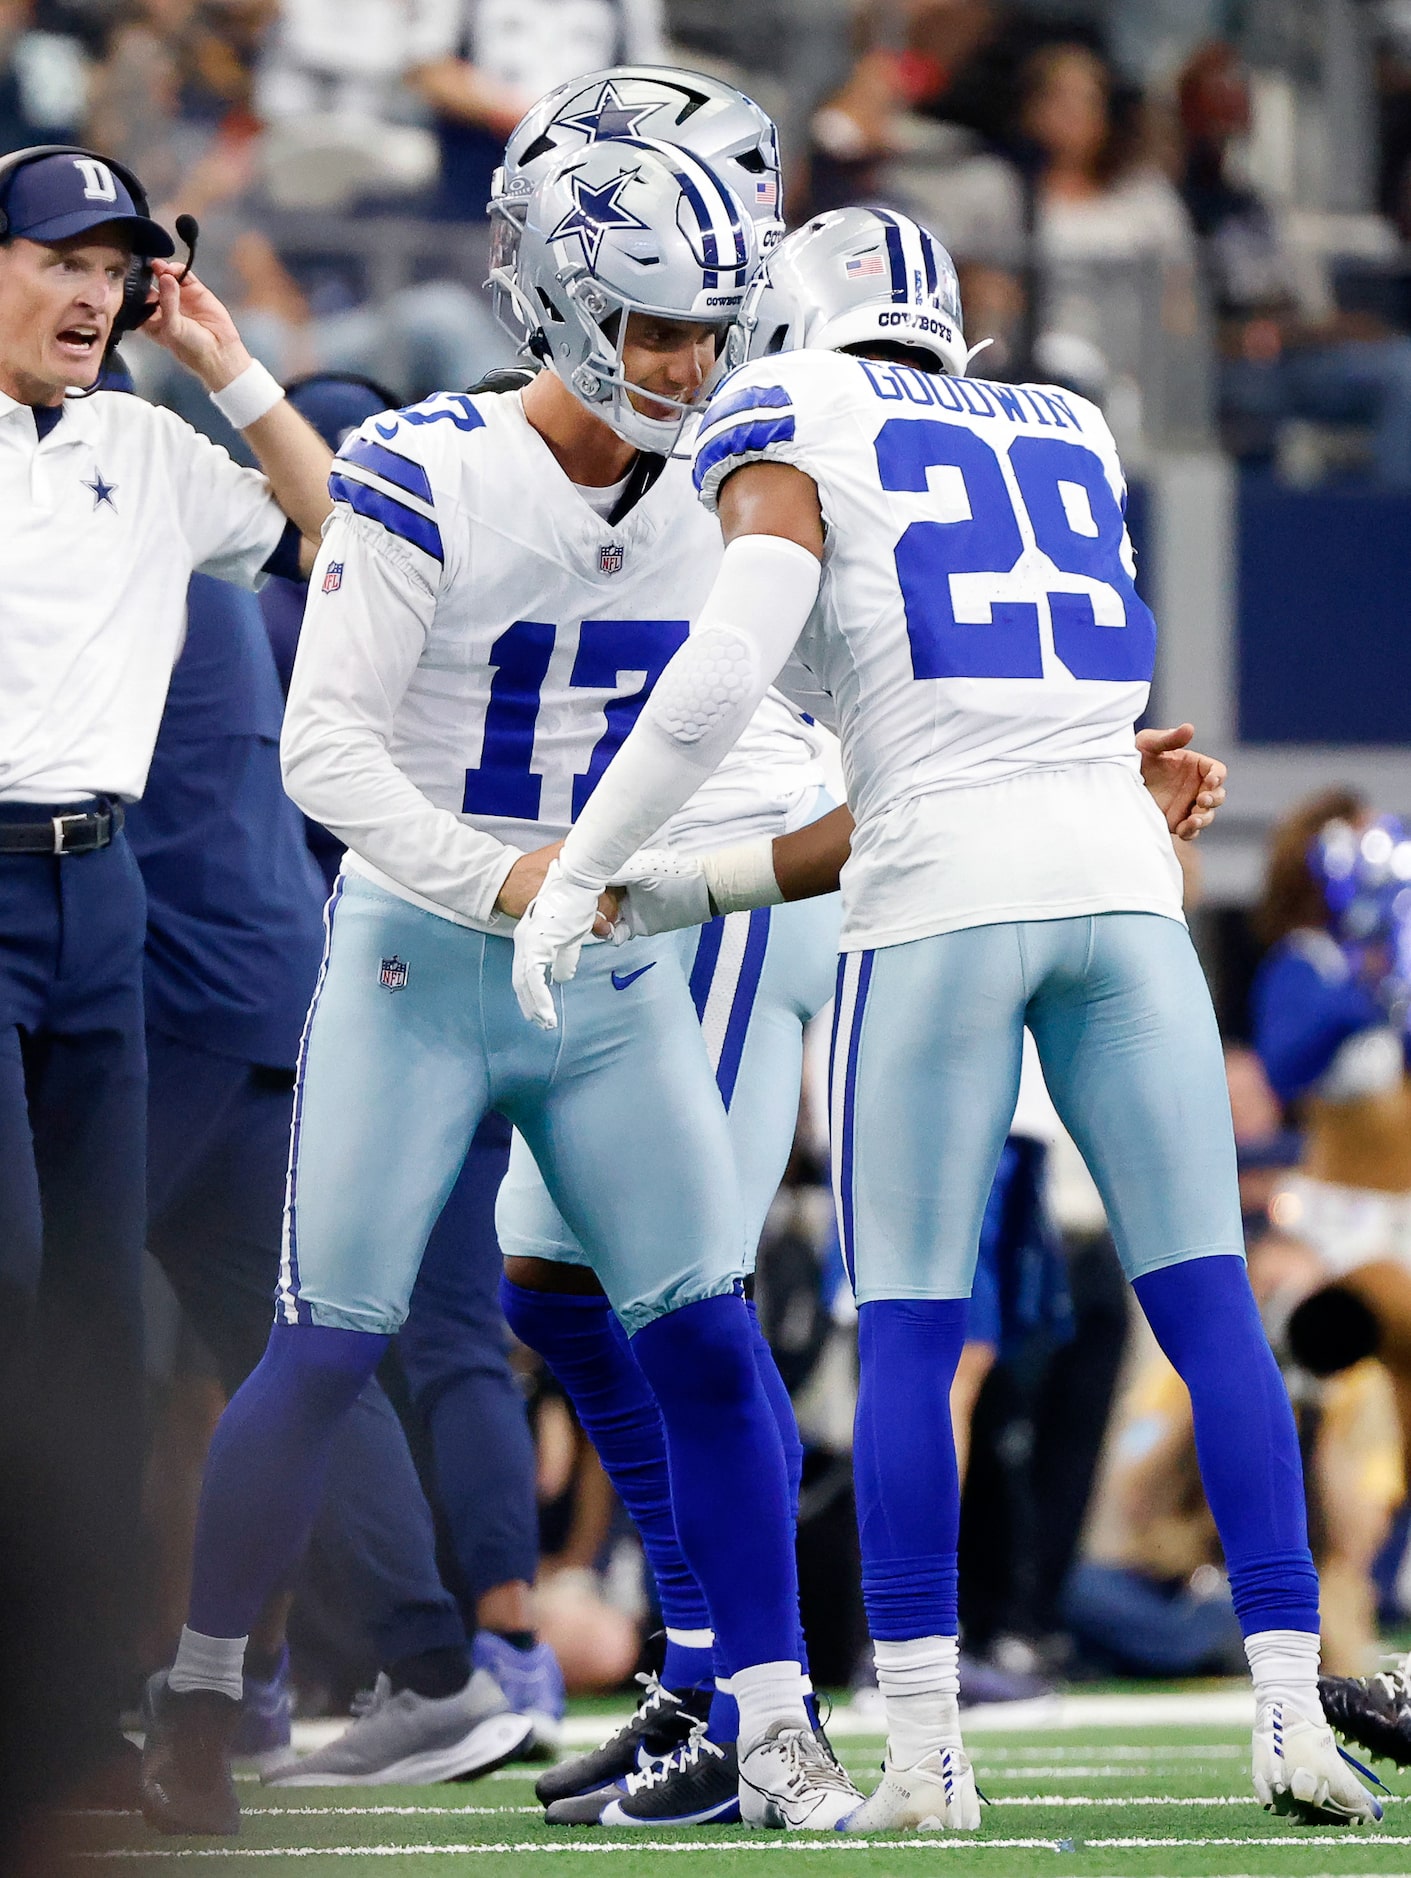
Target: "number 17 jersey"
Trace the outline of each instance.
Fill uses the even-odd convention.
[[[1141,783],[1133,725],[1146,706],[1154,661],[1155,621],[1134,587],[1134,560],[1125,525],[1125,488],[1111,435],[1097,407],[1064,391],[960,379],[836,353],[803,351],[754,361],[723,383],[703,417],[694,452],[695,486],[710,509],[730,472],[753,460],[785,461],[816,483],[826,531],[821,594],[798,646],[797,662],[833,703],[856,832],[844,877],[844,950],[892,944],[966,926],[1124,910],[1182,918],[1180,872],[1163,818]]]

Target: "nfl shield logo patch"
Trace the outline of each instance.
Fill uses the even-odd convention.
[[[343,574],[344,564],[340,562],[331,562],[326,569],[322,585],[323,594],[330,594],[340,589]]]
[[[600,547],[598,554],[598,570],[605,575],[614,575],[620,571],[624,565],[625,551],[621,543],[611,543]]]
[[[394,954],[391,958],[382,958],[379,975],[379,984],[392,991],[407,987],[409,967],[407,962]]]

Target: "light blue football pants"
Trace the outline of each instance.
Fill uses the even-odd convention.
[[[1024,1025],[1035,1038],[1049,1092],[1099,1188],[1122,1264],[1130,1279],[1191,1258],[1244,1254],[1234,1144],[1220,1041],[1206,983],[1188,934],[1181,922],[1149,914],[1113,913],[1098,916],[986,925],[840,958],[830,1094],[835,1192],[843,1252],[857,1300],[966,1298],[971,1291],[984,1209],[1016,1100]]]
[[[730,1141],[744,1215],[746,1269],[752,1271],[759,1237],[791,1153],[798,1118],[805,1026],[833,995],[841,905],[837,894],[823,898],[732,914],[673,936],[728,1120]],[[523,1136],[516,1134],[496,1207],[496,1231],[504,1254],[598,1267],[598,1259],[588,1256],[556,1207]]]
[[[425,911],[354,875],[345,875],[329,903],[327,952],[305,1032],[295,1104],[278,1319],[372,1332],[394,1333],[404,1320],[423,1251],[485,1111],[497,1108],[522,1132],[545,1175],[552,1200],[584,1248],[628,1334],[672,1310],[731,1291],[743,1272],[744,1243],[726,1119],[680,960],[679,934],[584,948],[577,978],[555,991],[561,1026],[550,1034],[524,1021],[513,993],[511,939],[485,935]]]

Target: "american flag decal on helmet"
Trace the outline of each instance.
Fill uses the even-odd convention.
[[[379,974],[379,984],[393,992],[407,987],[409,970],[408,963],[395,954],[391,957],[382,959]]]
[[[624,564],[625,550],[621,543],[614,542],[601,546],[598,551],[598,571],[605,575],[614,575],[621,571]]]

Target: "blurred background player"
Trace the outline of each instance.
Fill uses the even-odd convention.
[[[1055,1103],[1102,1189],[1121,1257],[1157,1338],[1191,1390],[1202,1475],[1222,1537],[1259,1703],[1254,1736],[1255,1791],[1269,1809],[1340,1820],[1379,1820],[1382,1807],[1344,1768],[1317,1704],[1318,1611],[1292,1414],[1248,1285],[1222,1058],[1212,1009],[1182,919],[1180,874],[1161,819],[1137,784],[1133,722],[1146,706],[1155,624],[1135,591],[1117,455],[1097,409],[1042,388],[962,387],[967,358],[953,265],[927,233],[892,216],[851,212],[813,224],[774,254],[759,294],[777,294],[798,349],[759,359],[734,376],[704,415],[694,451],[697,486],[722,515],[727,551],[710,600],[598,794],[571,832],[516,940],[516,984],[526,1011],[553,1022],[543,977],[571,978],[603,884],[698,784],[795,649],[837,705],[855,830],[847,864],[832,1086],[835,1179],[846,1258],[859,1305],[861,1379],[855,1440],[863,1581],[890,1738],[883,1783],[846,1829],[979,1825],[978,1799],[959,1733],[955,1577],[959,1496],[948,1412],[983,1208],[1017,1093],[1022,1032],[1032,1030]],[[779,898],[770,849],[759,848],[760,898]],[[823,351],[850,346],[895,368]],[[825,506],[834,534],[822,572]],[[859,262],[880,260],[875,288]]]

